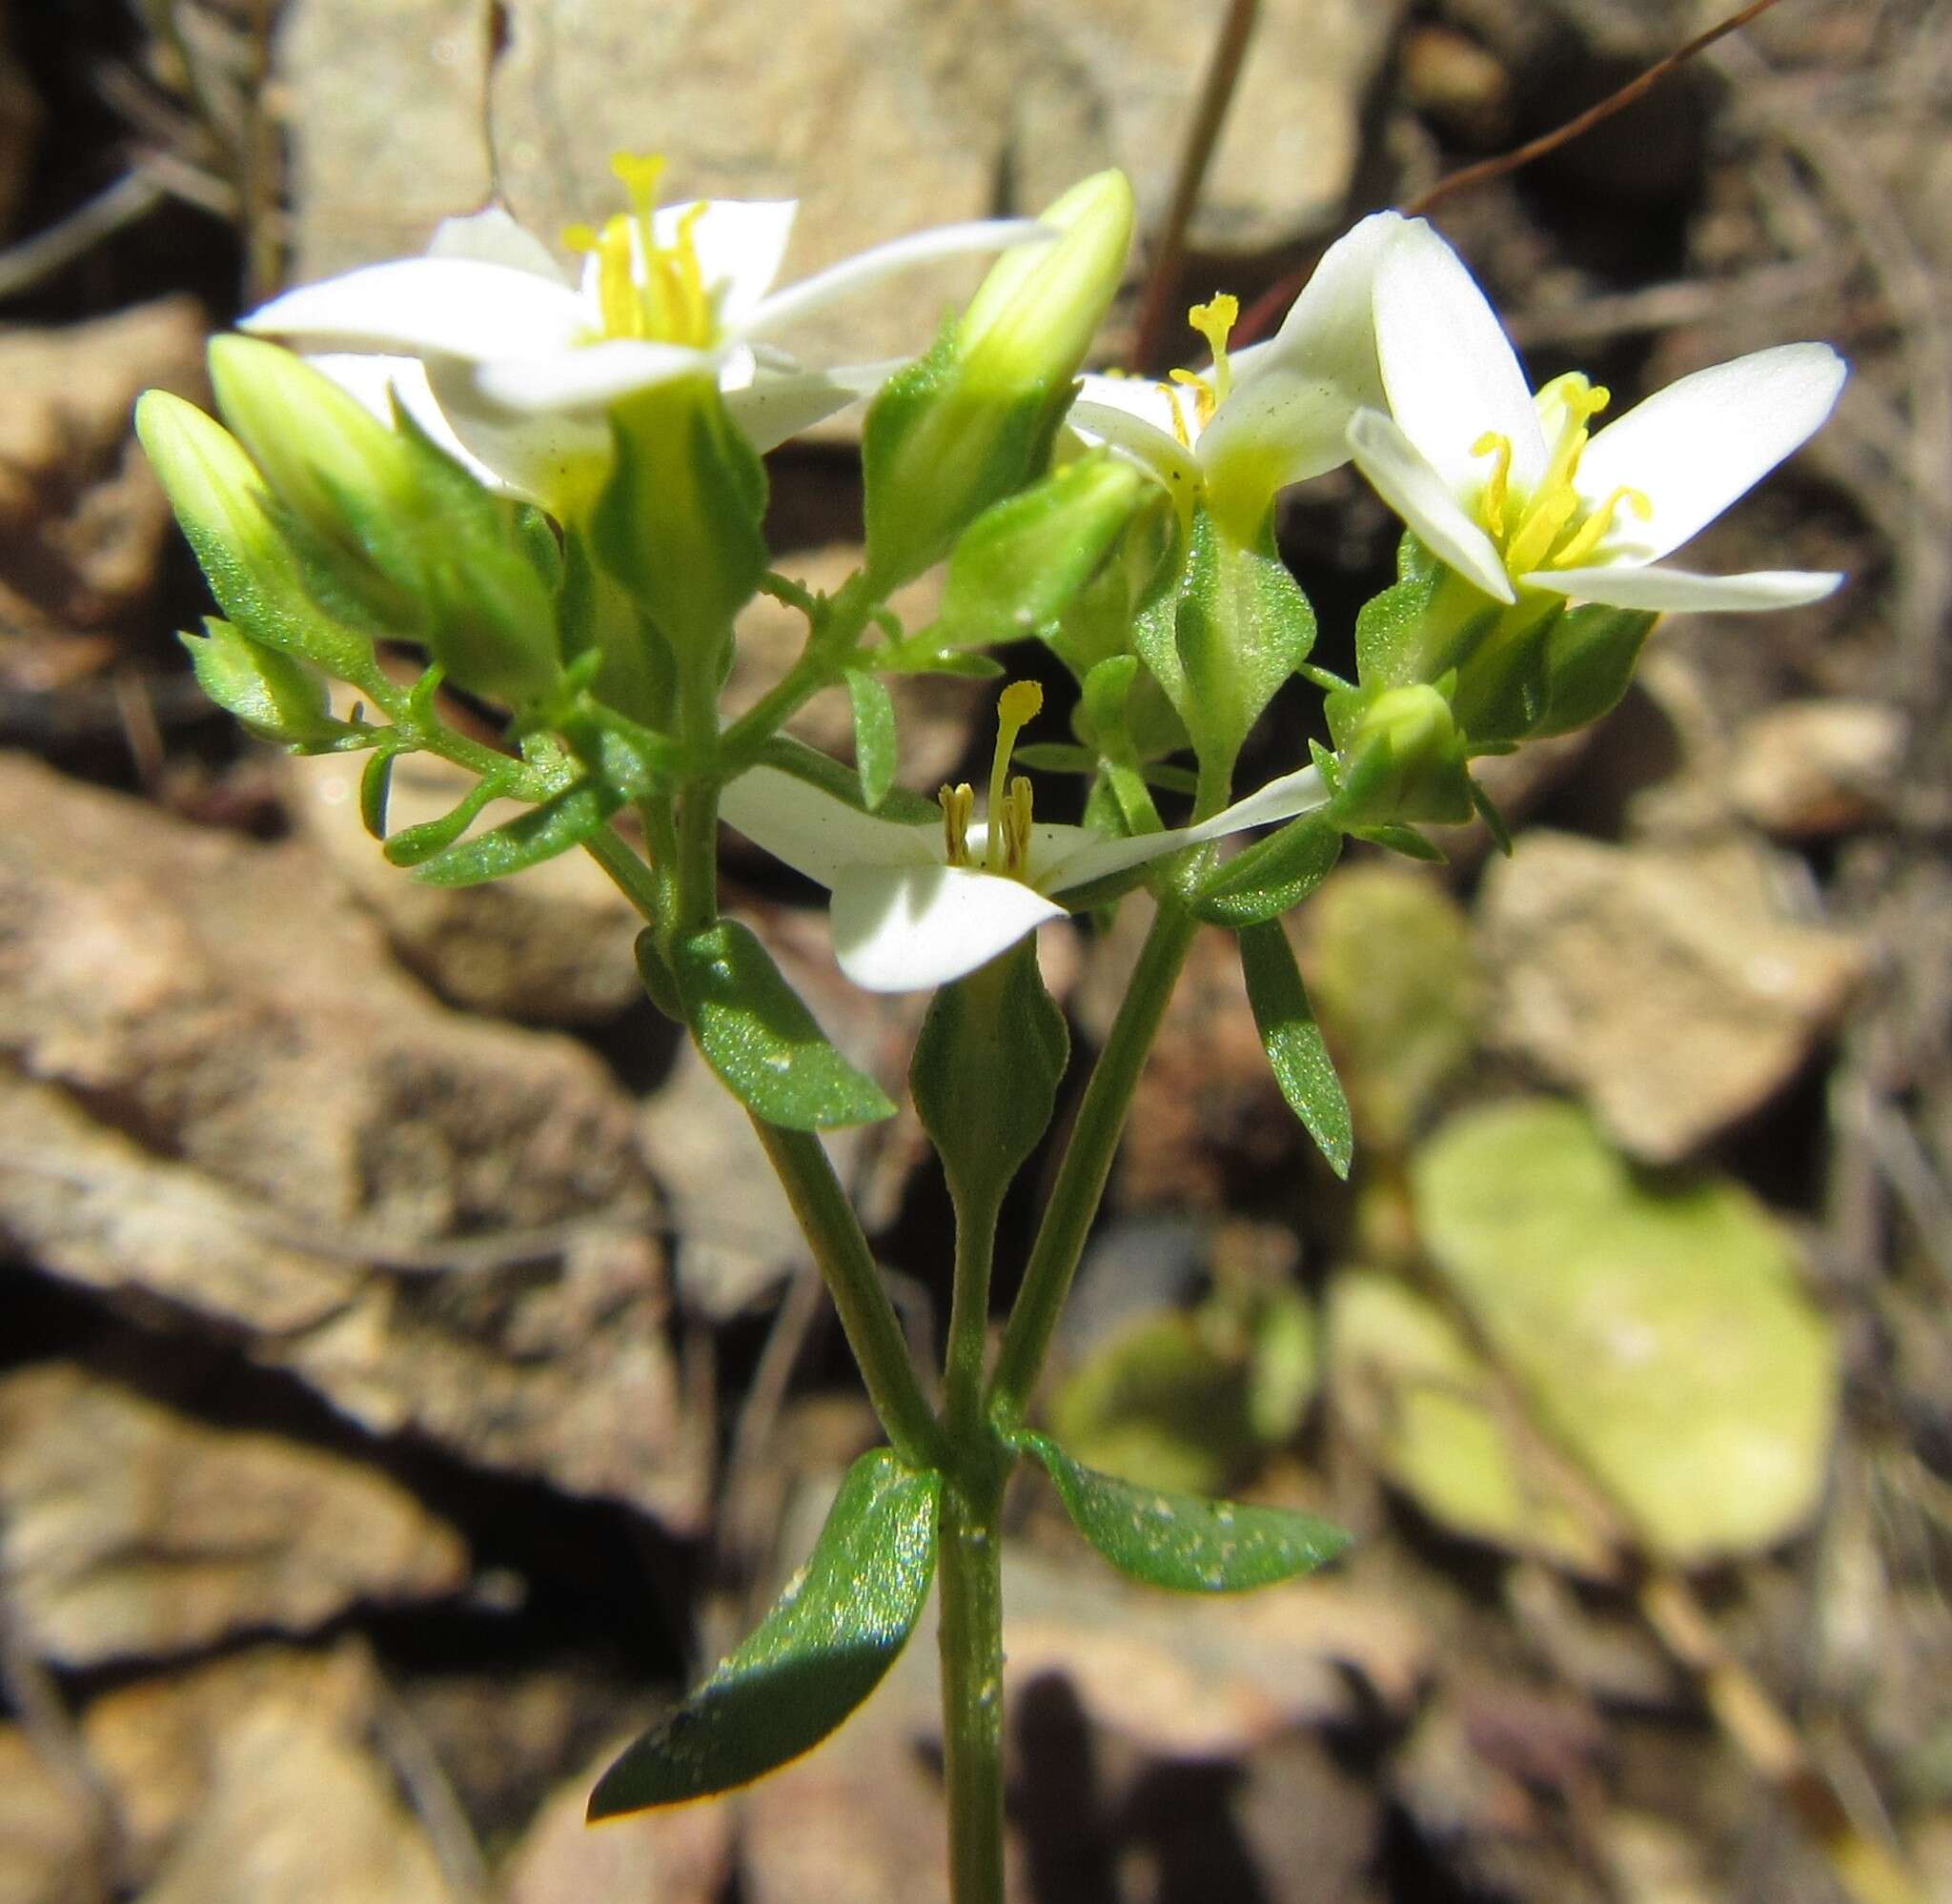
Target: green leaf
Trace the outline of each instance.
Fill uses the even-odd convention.
[[[623,803],[623,796],[613,788],[586,779],[570,786],[535,808],[489,831],[456,844],[421,867],[417,877],[428,883],[448,888],[475,884],[514,874],[565,852],[595,834]]]
[[[1425,863],[1439,864],[1447,863],[1447,856],[1443,850],[1411,826],[1398,824],[1351,828],[1352,837],[1381,847],[1406,858]]]
[[[1314,613],[1273,545],[1271,527],[1256,545],[1242,544],[1225,534],[1203,507],[1195,513],[1186,572],[1170,619],[1163,613],[1141,614],[1132,632],[1139,653],[1182,719],[1203,764],[1230,766],[1247,734],[1279,688],[1306,659],[1315,637]]]
[[[878,811],[893,784],[897,769],[898,739],[895,709],[889,691],[878,678],[860,670],[850,669],[844,674],[854,722],[856,762],[864,804],[869,812]]]
[[[1432,1261],[1513,1375],[1547,1434],[1605,1489],[1651,1550],[1676,1564],[1699,1564],[1769,1547],[1802,1525],[1820,1500],[1837,1420],[1839,1372],[1829,1325],[1801,1288],[1795,1256],[1782,1230],[1740,1185],[1710,1174],[1662,1180],[1642,1175],[1605,1142],[1580,1109],[1535,1099],[1488,1106],[1454,1118],[1415,1159],[1411,1177],[1417,1220]]]
[[[1543,716],[1531,730],[1532,739],[1564,734],[1596,721],[1618,703],[1628,687],[1642,645],[1658,618],[1653,614],[1591,605],[1572,610],[1560,618],[1550,636],[1546,655],[1546,690]]]
[[[846,1062],[823,1034],[808,1009],[783,978],[757,937],[742,923],[724,920],[677,944],[672,962],[676,983],[700,1050],[723,1084],[753,1114],[784,1128],[812,1130],[856,1124],[893,1116],[896,1106],[874,1082]]]
[[[1283,1096],[1309,1131],[1336,1176],[1346,1179],[1353,1154],[1353,1136],[1348,1103],[1310,1003],[1286,931],[1276,921],[1245,927],[1239,934],[1240,956],[1250,1000],[1261,1040]]]
[[[911,1471],[884,1448],[863,1457],[849,1471],[803,1570],[757,1629],[687,1700],[625,1750],[596,1785],[587,1809],[591,1821],[720,1793],[742,1786],[808,1752],[840,1726],[874,1691],[905,1644],[925,1604],[933,1573],[939,1474]]]
[[[196,681],[211,700],[257,733],[288,745],[309,750],[322,749],[350,737],[359,739],[360,730],[329,716],[326,679],[309,664],[289,654],[260,645],[219,618],[210,617],[201,637],[185,632],[178,637],[190,656]]]
[[[1277,918],[1312,893],[1334,866],[1342,849],[1343,832],[1327,814],[1307,814],[1212,870],[1192,897],[1192,909],[1202,920],[1236,930]]]
[[[1048,1126],[1068,1056],[1068,1034],[1063,1014],[1044,987],[1033,943],[1027,940],[968,976],[937,991],[923,1023],[911,1065],[911,1087],[919,1120],[941,1156],[959,1211],[992,1210]]]
[[[419,866],[453,845],[499,790],[494,781],[478,781],[451,811],[439,818],[402,829],[383,840],[383,852],[390,862],[403,868]]]
[[[394,765],[401,749],[383,745],[371,756],[362,773],[359,791],[359,803],[362,821],[368,833],[376,840],[385,841]]]
[[[1026,1432],[1015,1440],[1046,1468],[1075,1527],[1088,1544],[1116,1569],[1148,1584],[1181,1591],[1210,1592],[1241,1591],[1274,1584],[1312,1571],[1346,1551],[1351,1536],[1324,1521],[1304,1512],[1138,1487],[1080,1465],[1047,1436]]]

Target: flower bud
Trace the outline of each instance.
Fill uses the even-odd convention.
[[[1346,831],[1415,822],[1454,823],[1468,820],[1474,811],[1466,769],[1468,743],[1444,695],[1434,685],[1413,685],[1383,689],[1354,689],[1330,695],[1326,708],[1336,743],[1338,790],[1332,811]]]

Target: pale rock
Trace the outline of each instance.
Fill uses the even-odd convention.
[[[595,1058],[564,1038],[472,1021],[438,1006],[393,963],[379,936],[300,841],[268,847],[191,827],[141,803],[73,784],[31,762],[0,760],[0,1056],[9,1113],[0,1145],[0,1232],[18,1255],[52,1274],[133,1299],[160,1299],[173,1317],[241,1336],[252,1355],[291,1369],[374,1432],[417,1428],[474,1460],[545,1477],[571,1491],[624,1499],[686,1529],[702,1514],[702,1445],[686,1422],[668,1338],[659,1203],[638,1146],[635,1106]]]
[[[1729,786],[1736,806],[1747,819],[1770,834],[1787,840],[1820,839],[1852,831],[1891,813],[1910,727],[1902,711],[1885,701],[1818,699],[1780,704],[1748,720],[1737,735]]]
[[[46,1762],[20,1725],[0,1725],[0,1904],[93,1904],[102,1895],[100,1865],[104,1849],[93,1842],[90,1811],[81,1794]]]
[[[355,1605],[443,1598],[465,1583],[469,1559],[460,1535],[389,1479],[348,1459],[262,1433],[213,1428],[121,1385],[69,1365],[39,1365],[0,1378],[0,1562],[28,1644],[49,1659],[68,1667],[193,1651],[245,1629],[312,1630]]]
[[[1739,845],[1687,857],[1535,829],[1520,840],[1514,859],[1492,863],[1477,914],[1480,963],[1502,996],[1488,1021],[1508,1047],[1585,1097],[1617,1143],[1643,1162],[1670,1163],[1686,1157],[1773,1098],[1792,1079],[1840,1016],[1867,971],[1865,948],[1850,936],[1786,918],[1772,894],[1766,859]]]

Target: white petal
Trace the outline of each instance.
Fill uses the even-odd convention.
[[[1068,427],[1087,444],[1108,444],[1130,456],[1176,496],[1189,500],[1199,486],[1200,471],[1195,456],[1180,440],[1173,425],[1175,398],[1158,384],[1140,378],[1089,375],[1081,379],[1082,393],[1066,416]],[[1197,441],[1197,421],[1189,396],[1180,411],[1181,423]]]
[[[1682,377],[1595,434],[1580,460],[1576,483],[1590,508],[1624,486],[1640,491],[1653,505],[1652,518],[1644,523],[1627,510],[1618,511],[1602,549],[1641,561],[1655,560],[1688,540],[1812,435],[1832,412],[1848,372],[1841,358],[1827,344],[1801,343],[1769,349]]]
[[[945,848],[942,826],[915,826],[867,814],[789,774],[766,765],[748,770],[726,785],[721,797],[721,818],[768,853],[821,884],[833,887],[844,871],[864,869],[903,870],[939,863]]]
[[[527,270],[472,259],[424,257],[374,265],[287,293],[238,321],[244,331],[301,338],[322,347],[422,355],[435,352],[477,363],[498,357],[538,354],[569,347],[586,328],[583,301],[566,286]]]
[[[1522,494],[1544,473],[1545,448],[1526,376],[1493,309],[1456,253],[1424,220],[1406,220],[1376,266],[1373,314],[1381,377],[1395,421],[1455,496],[1473,497],[1492,467],[1489,457],[1474,456],[1472,447],[1486,432],[1503,435],[1513,443],[1513,481]]]
[[[1376,491],[1440,559],[1494,598],[1509,603],[1516,599],[1497,548],[1393,420],[1380,412],[1361,411],[1349,425],[1349,442],[1354,460]]]
[[[1407,224],[1397,213],[1382,212],[1364,219],[1328,249],[1273,338],[1232,357],[1233,387],[1200,441],[1200,462],[1211,472],[1231,463],[1253,463],[1256,479],[1271,490],[1324,473],[1347,460],[1346,426],[1355,409],[1384,407],[1372,313],[1373,285],[1380,259]]]
[[[1754,572],[1733,576],[1711,576],[1657,567],[1622,564],[1611,567],[1541,571],[1521,578],[1525,585],[1561,594],[1577,602],[1596,603],[1624,609],[1667,612],[1760,611],[1800,606],[1830,596],[1844,578],[1840,574],[1809,572]]]
[[[432,257],[475,260],[523,270],[560,285],[566,283],[564,273],[544,243],[517,221],[505,209],[495,205],[478,213],[442,219],[430,241],[427,254]]]
[[[685,346],[628,338],[619,338],[531,355],[507,356],[478,365],[476,385],[489,401],[514,413],[599,412],[632,393],[689,375],[717,373],[717,356]]]
[[[691,230],[692,240],[705,286],[715,295],[717,319],[723,330],[740,329],[778,279],[797,213],[797,199],[754,201],[706,200]],[[666,248],[677,241],[681,222],[694,211],[694,205],[675,205],[657,209],[652,219],[654,237]]]
[[[726,409],[757,452],[763,454],[860,398],[860,393],[843,382],[817,371],[791,375],[762,375],[744,386],[725,392]]]
[[[845,976],[865,989],[886,993],[928,989],[968,975],[1050,919],[1064,917],[1064,909],[1019,881],[967,868],[934,865],[917,869],[851,868],[841,875],[834,888],[831,921],[835,955]]]
[[[413,357],[360,354],[327,354],[311,356],[308,361],[356,398],[382,422],[393,423],[393,398],[396,394],[401,405],[435,442],[466,466],[483,484],[500,491],[522,486],[509,483],[498,471],[475,455],[460,438],[435,396],[422,360]]]
[[[491,471],[499,485],[559,512],[572,496],[584,493],[611,456],[611,441],[604,419],[561,412],[538,415],[517,415],[488,401],[477,387],[477,367],[459,360],[430,355],[423,361],[428,385],[454,435],[474,462]]]
[[[1199,824],[1118,840],[1090,833],[1038,874],[1038,883],[1050,891],[1068,891],[1192,844],[1203,843],[1255,825],[1286,820],[1326,804],[1330,794],[1312,765],[1275,780]],[[1085,833],[1083,829],[1063,829],[1069,834]]]
[[[867,287],[895,273],[943,258],[999,251],[1027,242],[1047,242],[1057,234],[1034,219],[976,220],[932,228],[872,248],[784,288],[751,310],[742,329],[748,334],[770,334],[827,304]]]

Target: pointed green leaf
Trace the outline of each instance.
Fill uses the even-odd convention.
[[[1240,955],[1250,1003],[1263,1044],[1282,1093],[1338,1177],[1347,1178],[1354,1145],[1348,1102],[1310,1004],[1286,932],[1276,921],[1244,928],[1239,935]]]
[[[1333,867],[1342,849],[1342,830],[1324,813],[1305,815],[1215,868],[1192,898],[1192,910],[1205,921],[1237,930],[1279,917],[1314,890]]]
[[[1549,638],[1546,658],[1546,703],[1541,719],[1531,729],[1531,739],[1569,733],[1599,719],[1618,702],[1630,683],[1638,654],[1658,617],[1652,614],[1591,605],[1572,610],[1561,618]]]
[[[444,816],[402,829],[383,840],[383,851],[390,863],[404,868],[420,866],[455,843],[498,790],[493,781],[479,781]]]
[[[853,715],[856,765],[865,804],[870,813],[879,809],[894,782],[897,767],[898,744],[895,708],[887,687],[875,676],[852,668],[844,674]]]
[[[368,833],[376,840],[385,841],[394,764],[400,750],[387,745],[372,755],[362,773],[359,793],[361,820]]]
[[[805,1568],[751,1636],[681,1706],[629,1747],[598,1782],[587,1810],[591,1821],[718,1793],[744,1785],[813,1749],[872,1693],[906,1642],[925,1603],[933,1572],[939,1475],[907,1469],[884,1448],[863,1457],[848,1472]]]
[[[623,803],[623,795],[612,788],[588,780],[578,782],[516,819],[451,847],[420,868],[417,877],[430,884],[450,887],[477,884],[518,872],[565,852],[594,835]]]
[[[178,636],[190,657],[197,682],[211,700],[258,734],[305,751],[320,751],[346,739],[360,740],[360,731],[329,715],[326,679],[310,664],[293,655],[263,646],[220,618],[209,617],[201,637],[185,632]]]
[[[780,972],[757,937],[742,923],[724,920],[679,943],[672,959],[675,980],[700,1050],[723,1084],[755,1115],[787,1129],[813,1130],[856,1124],[893,1116],[896,1106],[874,1082],[846,1062],[824,1036],[809,1011]]]
[[[1181,1591],[1218,1592],[1249,1590],[1303,1575],[1338,1557],[1350,1545],[1350,1535],[1317,1517],[1295,1510],[1167,1492],[1132,1485],[1082,1466],[1046,1435],[1025,1432],[1016,1444],[1045,1466],[1075,1527],[1088,1544],[1115,1568],[1148,1584]]]

